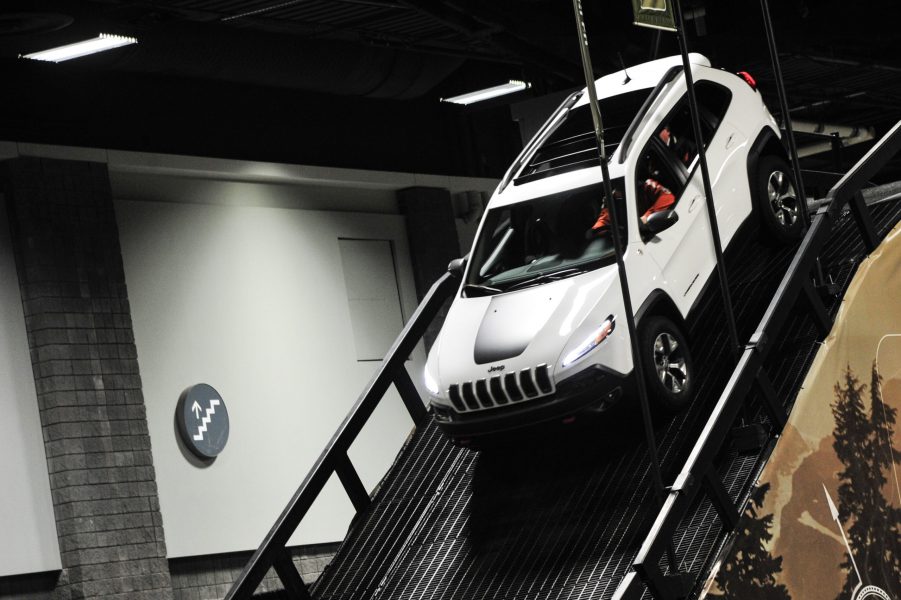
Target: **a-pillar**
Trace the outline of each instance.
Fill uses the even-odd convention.
[[[150,599],[172,597],[171,585],[143,397],[108,173],[105,164],[22,157],[1,163],[0,172],[8,210],[42,426],[63,569],[56,591],[58,598]]]

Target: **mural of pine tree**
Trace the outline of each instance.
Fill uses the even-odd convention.
[[[862,399],[866,388],[857,378],[848,365],[844,373],[844,386],[838,382],[834,387],[835,403],[831,406],[835,422],[833,447],[844,468],[839,474],[840,484],[838,490],[839,519],[844,527],[851,517],[855,518],[855,532],[848,532],[855,559],[860,561],[860,549],[867,546],[854,536],[869,528],[857,515],[864,515],[864,509],[869,503],[865,496],[865,490],[870,490],[866,450],[870,428]],[[837,600],[851,600],[851,594],[858,583],[851,558],[846,555],[841,566],[849,575]]]
[[[885,404],[881,395],[882,379],[874,361],[871,372],[870,398],[871,396],[870,421],[872,432],[868,454],[871,459],[871,471],[874,487],[872,496],[873,524],[870,534],[870,539],[874,546],[869,554],[866,566],[860,565],[861,569],[866,572],[872,582],[883,582],[880,587],[895,598],[901,597],[901,508],[892,505],[886,496],[892,495],[886,485],[890,478],[894,479],[894,468],[893,461],[901,461],[901,452],[892,446],[897,409]]]
[[[710,594],[710,598],[723,598],[731,600],[792,600],[784,584],[776,584],[775,576],[782,570],[782,557],[773,557],[765,546],[773,537],[771,531],[773,514],[758,515],[771,484],[767,483],[760,486],[753,492],[750,503],[739,524],[735,539],[735,543],[717,576],[717,584],[723,595]]]
[[[891,454],[885,444],[891,444],[896,410],[883,404],[879,390],[881,378],[873,366],[870,390],[871,407],[868,415],[863,401],[868,387],[859,381],[849,366],[845,369],[844,382],[834,385],[835,403],[831,406],[835,422],[833,447],[844,468],[838,475],[841,482],[838,489],[839,519],[847,531],[849,544],[864,584],[876,585],[897,597],[899,592],[898,563],[898,534],[899,510],[889,504],[883,493],[886,476],[891,470]],[[850,557],[847,554],[840,566],[849,573],[842,590],[835,600],[851,600],[854,589],[860,584]]]

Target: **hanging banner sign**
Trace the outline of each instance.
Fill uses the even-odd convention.
[[[634,24],[640,26],[676,32],[677,30],[675,20],[673,4],[671,0],[632,0],[633,11],[635,19]]]

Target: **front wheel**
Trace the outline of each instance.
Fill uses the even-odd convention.
[[[802,232],[802,216],[800,211],[806,209],[806,203],[799,198],[791,171],[787,163],[779,156],[769,155],[761,158],[757,176],[756,206],[767,236],[781,243],[790,243],[798,239]]]
[[[678,327],[667,318],[660,316],[652,316],[642,323],[639,333],[639,340],[643,369],[650,403],[659,411],[666,413],[676,413],[689,404],[693,397],[695,387],[693,365],[687,341]]]

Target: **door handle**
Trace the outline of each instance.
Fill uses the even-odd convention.
[[[734,133],[729,136],[725,145],[725,148],[727,149],[731,148],[735,135]]]
[[[688,208],[688,212],[691,213],[698,205],[698,200],[702,200],[702,196],[697,196],[693,197],[690,203]]]

